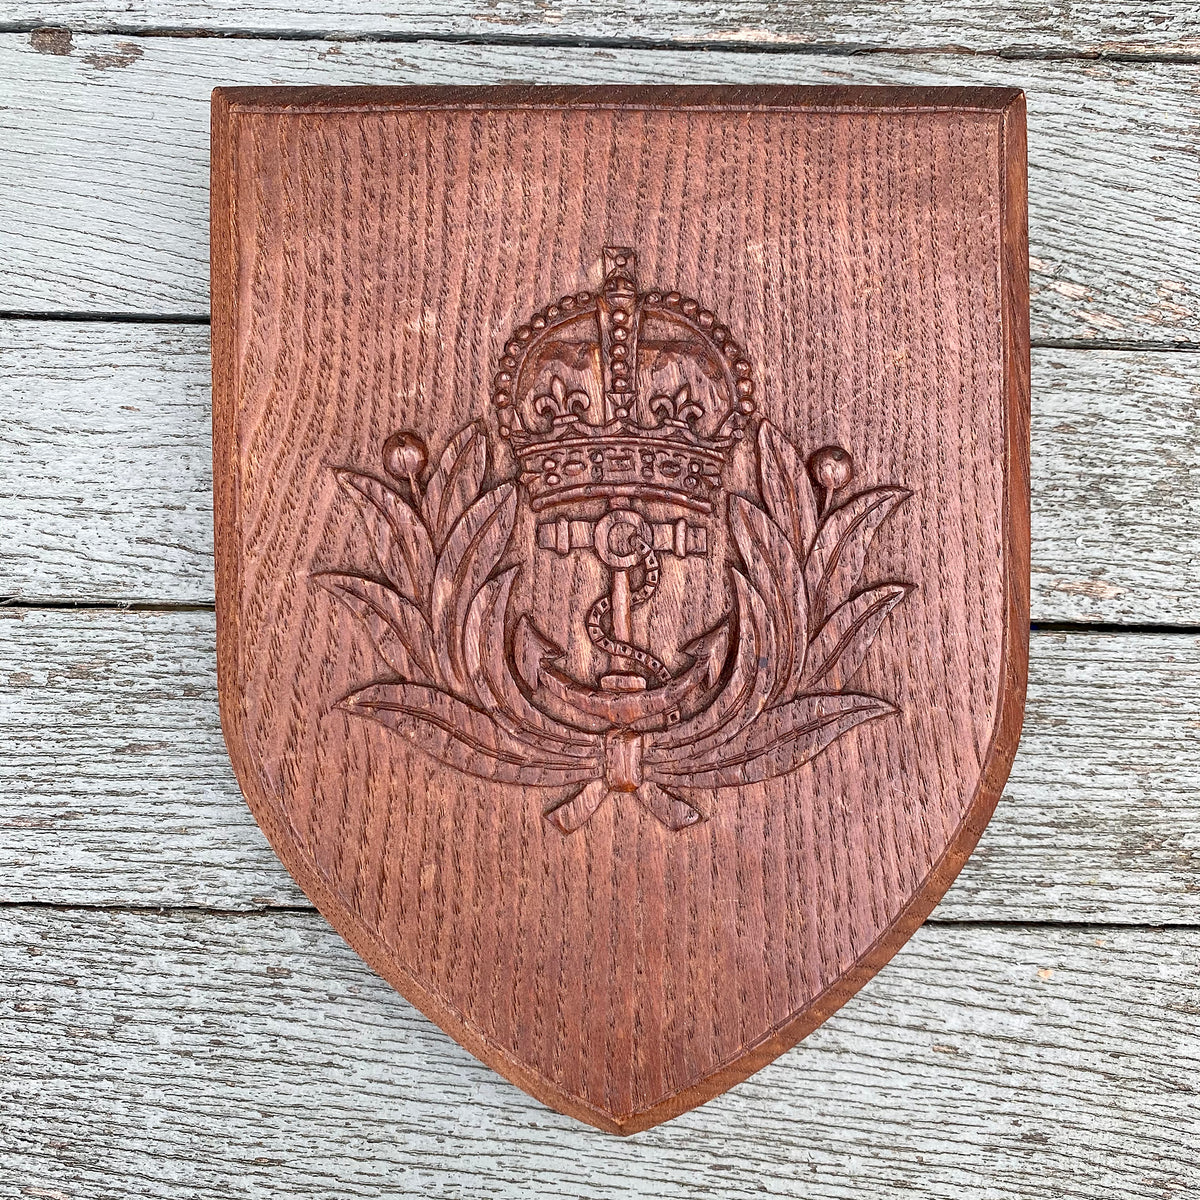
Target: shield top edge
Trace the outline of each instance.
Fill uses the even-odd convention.
[[[1024,101],[1024,91],[1013,87],[965,86],[724,84],[560,85],[506,84],[498,85],[288,86],[219,87],[212,91],[212,104],[239,114],[301,114],[430,109],[469,110],[569,108],[768,112],[773,111],[818,112],[831,114],[965,112],[1002,114]]]

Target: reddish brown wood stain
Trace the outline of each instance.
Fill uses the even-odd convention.
[[[228,89],[214,94],[213,274],[218,631],[222,718],[237,775],[259,822],[302,887],[370,964],[469,1049],[545,1102],[603,1128],[629,1133],[674,1116],[747,1076],[824,1020],[892,956],[946,890],[988,820],[1017,746],[1023,702],[1028,621],[1028,321],[1023,97],[1004,89]],[[758,687],[786,653],[826,656],[836,640],[813,609],[876,588],[881,608],[860,661],[775,693],[765,712],[794,747],[809,691],[870,697],[883,706],[782,775],[747,766],[682,777],[669,732],[594,732],[598,803],[553,809],[572,789],[511,782],[488,748],[461,770],[438,759],[439,735],[378,703],[408,680],[450,679],[455,664],[404,667],[404,647],[382,654],[369,600],[450,553],[451,524],[475,503],[512,507],[490,579],[518,564],[497,630],[501,659],[519,654],[518,615],[564,649],[563,677],[595,685],[605,669],[631,675],[628,651],[649,646],[675,676],[688,666],[679,649],[731,617],[722,679],[737,677],[737,649],[757,627],[763,644],[743,667]],[[714,369],[713,395],[754,400],[713,495],[713,513],[686,517],[705,534],[702,554],[651,528],[679,517],[637,492],[648,523],[612,535],[639,562],[620,586],[600,559],[527,502],[547,481],[525,475],[498,426],[512,418],[498,366],[514,331],[565,296],[605,294],[606,248],[631,250],[637,295],[694,297],[734,345],[728,384]],[[789,533],[790,515],[826,499],[803,475],[819,447],[845,448],[853,471],[829,509],[866,490],[894,489],[856,571],[833,583],[811,565],[812,530]],[[387,575],[370,524],[391,495],[429,517],[431,557]],[[441,516],[436,467],[451,442],[487,465]],[[431,460],[411,484],[385,470],[384,440],[401,429],[419,433]],[[458,560],[432,591],[409,580],[417,608],[471,605]],[[454,686],[474,704],[446,710],[449,729],[491,720],[478,666]],[[790,598],[806,596],[813,632],[780,649]],[[651,596],[623,611],[622,587],[647,583],[639,529],[656,556]],[[754,625],[753,598],[773,589],[774,623]],[[613,607],[588,632],[589,605],[611,594]],[[594,524],[616,503],[606,496],[577,518]],[[681,702],[680,729],[712,699]],[[609,351],[597,349],[616,406]],[[465,637],[487,644],[478,620]]]

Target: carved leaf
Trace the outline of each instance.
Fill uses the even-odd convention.
[[[338,470],[336,474],[339,484],[356,505],[372,543],[373,551],[383,573],[398,590],[423,608],[427,607],[434,571],[434,553],[429,533],[420,517],[402,497],[373,477],[346,470]]]
[[[447,680],[453,682],[460,691],[468,688],[462,642],[467,613],[476,594],[500,562],[512,534],[516,511],[516,492],[511,482],[505,482],[483,496],[466,510],[450,534],[435,570],[432,598],[432,616],[438,659]]]
[[[666,786],[707,787],[739,786],[785,775],[813,759],[836,739],[859,724],[896,712],[895,707],[871,695],[839,694],[806,695],[762,714],[736,737],[704,756],[702,760],[653,762],[653,775]]]
[[[381,583],[358,576],[324,572],[313,577],[345,604],[365,625],[378,652],[397,673],[406,680],[432,680],[437,677],[431,632],[423,615],[411,601]]]
[[[469,606],[462,636],[464,663],[466,667],[466,687],[461,698],[496,716],[495,702],[482,666],[484,631],[493,616],[499,585],[499,577],[485,583]],[[511,576],[519,571],[519,567],[512,567],[503,574]]]
[[[476,422],[463,428],[450,441],[426,486],[424,501],[425,519],[438,548],[444,546],[450,533],[465,511],[478,497],[486,467],[486,441],[482,425]]]
[[[861,666],[867,651],[887,616],[913,588],[911,584],[888,584],[862,592],[835,610],[821,628],[809,646],[809,665],[801,682],[802,690],[817,687],[837,691],[845,687]]]
[[[768,703],[782,695],[790,697],[795,691],[804,668],[808,639],[808,620],[806,586],[801,561],[778,525],[761,508],[734,494],[729,501],[729,519],[734,538],[753,585],[764,601],[769,615],[775,626],[776,680]]]
[[[826,615],[848,599],[861,574],[869,546],[880,526],[911,492],[904,488],[884,487],[860,493],[826,515],[817,532],[805,569],[811,627],[816,629],[824,622]]]
[[[817,525],[816,501],[804,460],[795,447],[775,426],[765,420],[760,424],[758,436],[758,455],[761,492],[768,511],[801,557],[807,556]]]
[[[402,736],[439,761],[478,778],[504,783],[557,787],[587,782],[603,767],[596,761],[564,763],[540,756],[519,741],[509,736],[486,714],[438,689],[410,684],[383,684],[367,687],[346,698],[339,706],[343,710],[375,721]]]

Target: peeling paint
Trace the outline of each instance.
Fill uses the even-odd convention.
[[[1082,299],[1089,296],[1090,292],[1087,287],[1064,280],[1056,279],[1045,285],[1048,290],[1052,290],[1070,299]]]
[[[1128,589],[1098,579],[1082,580],[1073,580],[1061,579],[1052,584],[1052,591],[1102,600],[1114,599],[1126,593]]]
[[[63,28],[46,27],[32,30],[30,34],[30,45],[36,52],[60,56],[69,56],[72,51],[72,36],[69,29]]]
[[[83,62],[88,66],[96,70],[117,69],[127,67],[140,58],[144,53],[141,47],[135,43],[129,42],[118,43],[116,52],[106,54],[97,52],[84,57]]]

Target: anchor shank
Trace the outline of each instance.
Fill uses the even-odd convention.
[[[613,638],[624,643],[632,641],[629,571],[621,569],[614,569],[612,575],[611,595],[612,615]]]

